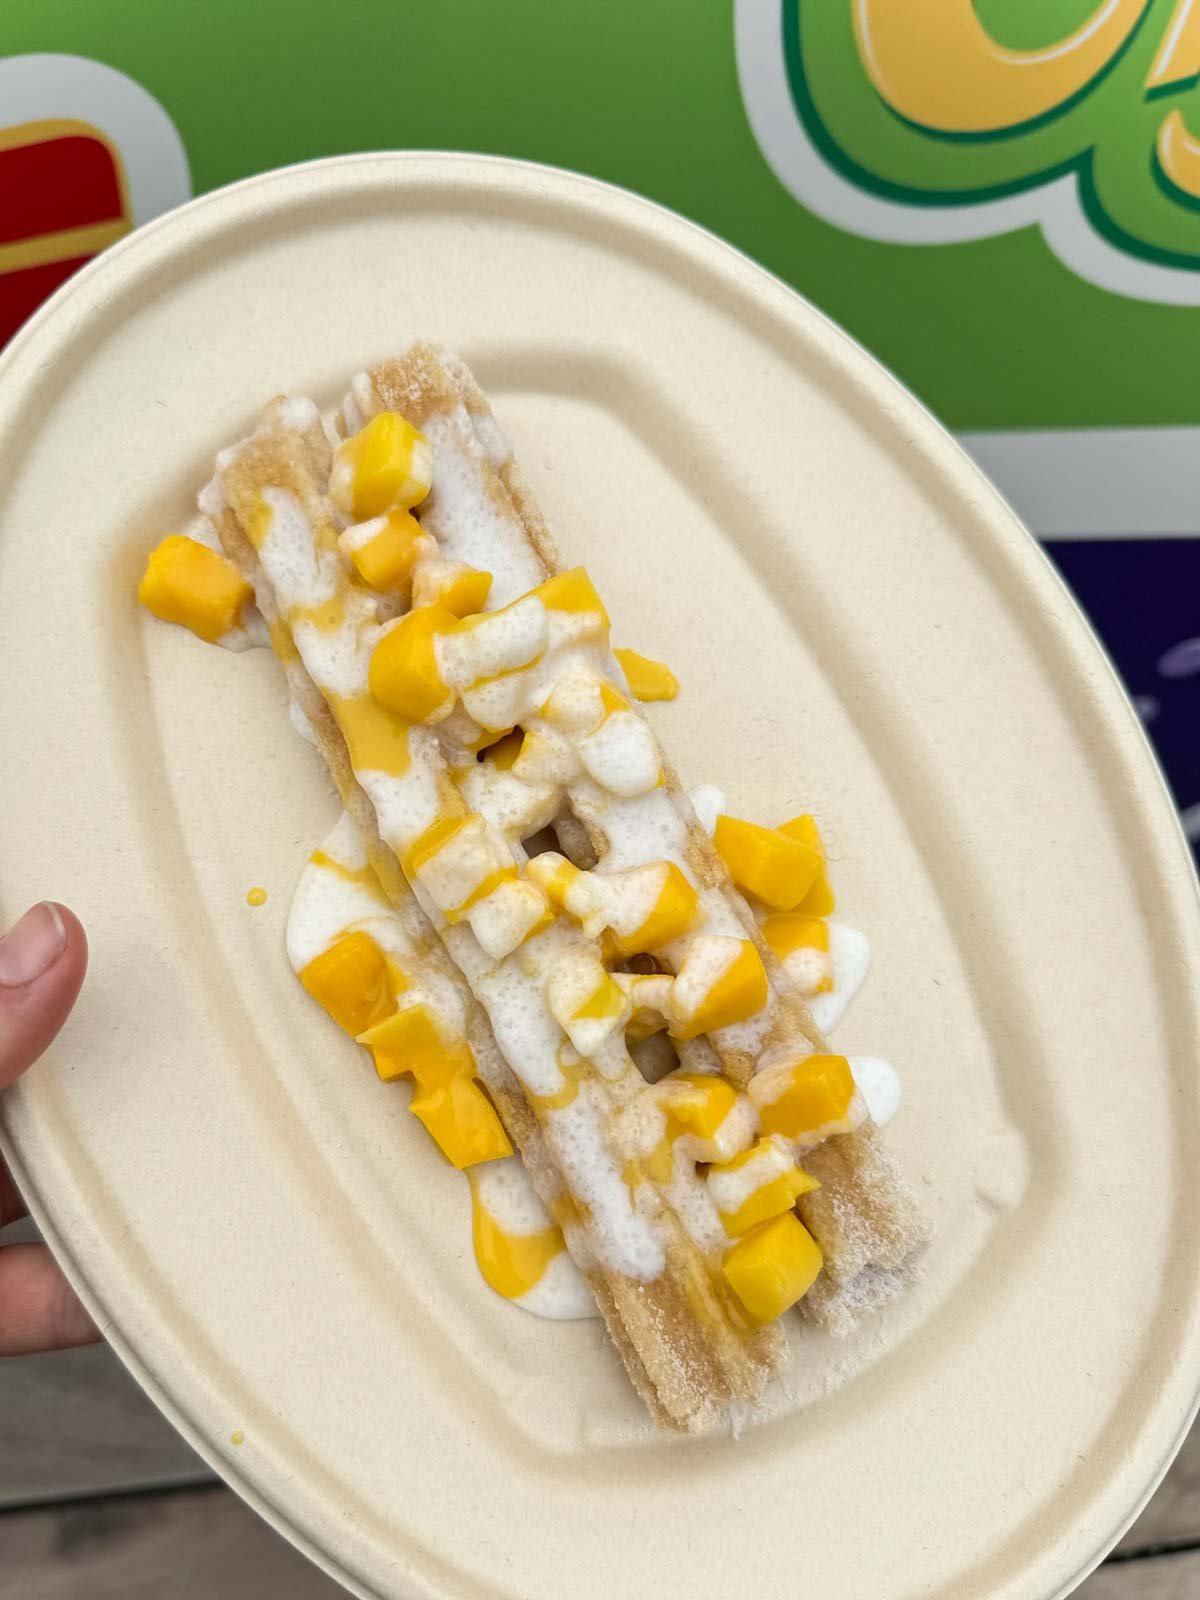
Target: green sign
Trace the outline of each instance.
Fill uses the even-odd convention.
[[[1186,182],[1194,86],[1172,76],[1194,66],[1197,23],[1189,0],[744,0],[611,0],[604,6],[485,0],[357,0],[335,7],[318,0],[247,6],[240,0],[95,0],[47,7],[42,0],[7,0],[0,12],[0,54],[67,53],[118,68],[158,102],[180,134],[196,193],[272,166],[344,151],[410,147],[475,149],[532,158],[586,171],[656,198],[720,233],[793,283],[895,369],[950,425],[965,430],[1182,423],[1198,419],[1200,400],[1184,351],[1200,283],[1194,271],[1200,215],[1167,175],[1157,147],[1167,114],[1181,112],[1177,177]],[[1001,84],[1008,57],[1048,55],[1100,16],[1095,44],[1013,101],[1024,122],[956,131],[935,125],[958,104],[929,105],[903,62],[885,57],[878,83],[859,50],[879,12],[886,47],[891,13],[971,105],[972,52],[960,49],[963,16],[975,19]],[[1146,81],[1174,28],[1177,50],[1149,90]]]
[[[478,0],[59,0],[5,0],[0,9],[0,338],[82,261],[120,233],[184,198],[276,166],[344,152],[411,148],[475,150],[550,162],[626,186],[707,225],[800,290],[892,368],[959,436],[1040,535],[1062,541],[1055,555],[1103,627],[1167,759],[1200,838],[1200,768],[1195,759],[1197,550],[1199,516],[1200,390],[1194,375],[1200,292],[1200,0]],[[14,202],[12,174],[77,172],[86,158],[94,189],[65,181],[55,207]],[[1123,631],[1132,593],[1158,618],[1156,634]]]

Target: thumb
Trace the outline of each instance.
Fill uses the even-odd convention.
[[[65,906],[45,901],[31,908],[0,941],[0,1091],[22,1074],[48,1046],[64,1022],[80,990],[87,964],[87,942],[81,923]]]

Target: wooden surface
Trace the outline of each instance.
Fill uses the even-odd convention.
[[[344,1592],[278,1537],[227,1490],[216,1488],[184,1490],[6,1514],[0,1518],[0,1597],[4,1600],[210,1600],[344,1600]]]
[[[1200,1545],[1200,1422],[1185,1443],[1171,1470],[1141,1517],[1118,1546],[1118,1552],[1140,1551],[1160,1546]],[[1200,1580],[1193,1593],[1200,1600]]]
[[[335,1600],[343,1593],[223,1488],[150,1403],[109,1350],[99,1345],[88,1350],[0,1362],[0,1600],[270,1600]],[[1154,1499],[1110,1560],[1078,1590],[1079,1600],[1200,1600],[1200,1430],[1198,1425]]]
[[[336,1600],[341,1592],[223,1488],[153,1408],[108,1350],[96,1349],[0,1363],[0,1600],[254,1600]],[[1108,1563],[1079,1590],[1080,1600],[1196,1600],[1200,1595],[1200,1429],[1196,1430],[1150,1507],[1120,1546],[1120,1558]]]
[[[102,1346],[0,1364],[0,1509],[150,1486],[193,1484],[211,1479],[209,1470],[152,1406],[110,1351]],[[3,1564],[4,1523],[0,1522],[0,1569]]]
[[[1106,1563],[1076,1592],[1077,1600],[1195,1600],[1200,1594],[1200,1552],[1193,1551],[1188,1553],[1164,1555],[1148,1559]]]

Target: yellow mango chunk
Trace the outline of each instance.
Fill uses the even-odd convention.
[[[628,1005],[624,991],[606,973],[603,978],[574,1012],[572,1020],[578,1021],[593,1020],[606,1020],[622,1015]]]
[[[495,1109],[485,1092],[468,1072],[455,1072],[435,1082],[421,1083],[408,1108],[424,1125],[450,1163],[459,1170],[512,1154],[512,1146]]]
[[[732,1084],[723,1077],[691,1073],[674,1073],[659,1083],[659,1095],[667,1114],[669,1138],[686,1133],[702,1139],[710,1139],[736,1104],[737,1094]]]
[[[306,991],[320,1003],[338,1025],[355,1038],[381,1021],[394,1008],[394,999],[385,956],[376,943],[366,932],[358,930],[345,935],[301,969],[299,978]]]
[[[353,529],[338,542],[349,558],[359,578],[370,587],[382,593],[397,593],[407,598],[411,592],[414,569],[426,543],[420,525],[406,509],[388,512],[375,534],[361,542],[353,538]]]
[[[732,1237],[740,1237],[771,1217],[790,1212],[799,1196],[819,1187],[819,1182],[797,1166],[790,1175],[781,1175],[760,1187],[739,1207],[732,1213],[719,1213],[726,1232]]]
[[[828,924],[821,918],[802,912],[777,912],[767,916],[762,925],[762,932],[777,958],[786,965],[790,974],[805,996],[831,992],[833,988],[832,972],[827,959],[830,941]],[[788,961],[802,951],[816,952],[815,956]]]
[[[421,833],[409,848],[404,863],[406,875],[411,877],[432,857],[464,826],[468,819],[466,812],[440,817]]]
[[[664,882],[652,910],[644,922],[630,933],[620,937],[614,935],[614,943],[618,953],[625,956],[657,950],[687,932],[701,920],[702,913],[698,894],[678,866],[672,862],[665,862]]]
[[[609,617],[601,599],[584,567],[576,567],[549,580],[532,591],[547,609],[576,614],[597,613],[600,620],[600,626],[606,630],[609,626]]]
[[[372,418],[360,432],[343,442],[336,450],[330,488],[335,502],[359,522],[399,509],[409,509],[425,498],[432,483],[433,451],[429,440],[399,413],[385,411]]]
[[[518,874],[515,868],[495,868],[484,877],[477,884],[456,907],[443,908],[448,923],[453,925],[465,919],[468,912],[482,900],[495,892],[501,885],[518,881]]]
[[[823,1266],[823,1255],[816,1242],[796,1217],[789,1212],[761,1224],[728,1249],[723,1262],[723,1275],[750,1318],[760,1324],[774,1320],[800,1300],[812,1285]]]
[[[793,1140],[845,1123],[849,1117],[856,1090],[855,1080],[846,1057],[829,1054],[815,1054],[796,1062],[781,1062],[763,1069],[751,1079],[747,1092],[758,1113],[762,1130],[768,1134],[776,1133]]]
[[[801,910],[775,910],[763,923],[763,937],[782,963],[800,950],[815,950],[819,953],[808,962],[790,963],[788,970],[804,995],[828,995],[834,984],[829,963],[821,960],[822,955],[829,955],[829,924],[821,917],[812,917]],[[814,976],[809,976],[811,965],[814,969]]]
[[[462,1045],[456,1058],[448,1050],[439,1027],[427,1006],[417,1003],[401,1007],[357,1035],[358,1042],[372,1048],[380,1077],[388,1081],[410,1073],[420,1081],[435,1077],[447,1069],[447,1062],[462,1070]]]
[[[472,905],[466,915],[477,940],[487,954],[497,961],[513,952],[520,945],[534,938],[554,922],[554,913],[539,886],[513,873],[502,873],[496,883]]]
[[[813,949],[827,953],[829,949],[829,926],[819,917],[799,912],[779,912],[768,915],[761,926],[763,934],[776,956],[781,960],[799,949]]]
[[[641,702],[670,701],[677,697],[679,690],[678,679],[665,664],[644,656],[630,648],[617,648],[613,652],[620,664],[635,698]]]
[[[836,909],[836,901],[828,879],[827,855],[817,824],[811,815],[805,814],[781,825],[777,831],[817,850],[821,857],[821,866],[809,890],[795,909],[802,910],[812,916],[828,916]]]
[[[726,1232],[732,1237],[740,1237],[771,1217],[791,1211],[797,1198],[820,1187],[818,1180],[794,1162],[785,1142],[767,1137],[759,1139],[748,1149],[729,1161],[711,1166],[707,1175],[708,1188]]]
[[[474,1061],[469,1049],[463,1041],[448,1047],[435,1020],[426,1006],[419,1003],[401,1008],[359,1036],[359,1042],[371,1047],[379,1077],[387,1082],[411,1074],[418,1087],[409,1109],[421,1120],[451,1164],[459,1168],[512,1153],[510,1142],[488,1097],[474,1080]]]
[[[630,703],[618,687],[606,678],[599,681],[599,696],[603,720],[615,713],[630,710]]]
[[[429,602],[452,613],[460,619],[482,611],[494,580],[490,572],[455,563],[454,570],[446,572],[443,580],[434,586]]]
[[[456,816],[444,816],[427,828],[411,846],[404,861],[407,875],[417,879],[453,923],[502,884],[516,879],[515,863],[504,838],[477,813],[464,812]]]
[[[137,592],[139,601],[160,619],[185,626],[207,642],[216,643],[240,624],[241,614],[252,597],[252,589],[227,557],[184,535],[168,536],[151,554]]]
[[[381,770],[399,778],[409,769],[411,758],[407,721],[396,717],[368,693],[349,697],[329,695],[330,705],[346,743],[354,771]]]
[[[716,822],[714,843],[737,886],[775,910],[792,910],[804,899],[822,867],[822,856],[813,846],[768,828],[726,815],[719,815]]]
[[[736,941],[739,947],[734,958],[696,1002],[680,1014],[679,996],[690,992],[691,965],[697,945],[707,941],[701,935],[690,945],[678,972],[672,991],[672,1002],[676,1015],[669,1030],[675,1038],[688,1039],[731,1025],[759,1012],[768,1000],[768,984],[765,970],[756,946],[749,940]]]
[[[554,905],[565,910],[571,890],[587,881],[587,874],[556,851],[547,851],[531,858],[527,866],[528,876],[539,885]]]
[[[369,687],[374,698],[387,709],[412,722],[421,723],[446,715],[453,706],[454,696],[443,680],[435,648],[436,637],[453,629],[459,621],[451,612],[433,606],[420,608],[407,614],[380,639],[373,652],[369,668]]]

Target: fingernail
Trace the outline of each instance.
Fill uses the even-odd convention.
[[[31,907],[0,941],[0,986],[17,987],[29,984],[42,975],[61,956],[66,944],[66,929],[57,908],[52,904],[44,902]]]

